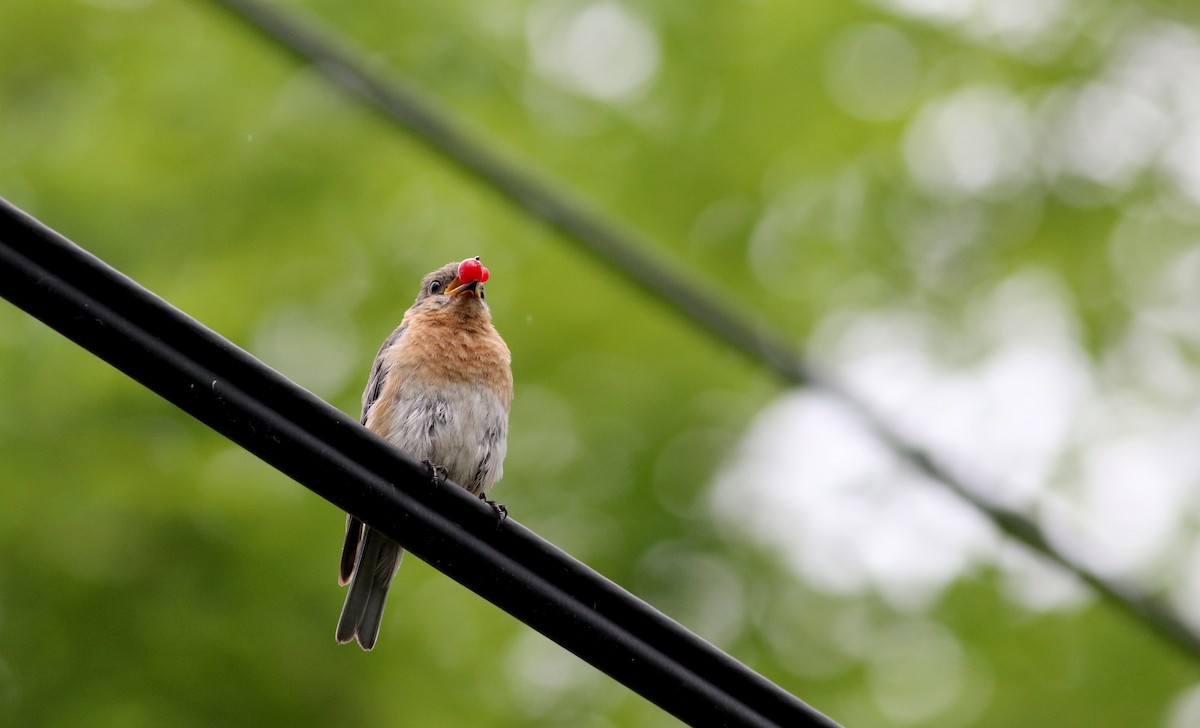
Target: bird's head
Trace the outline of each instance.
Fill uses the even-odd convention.
[[[477,256],[458,263],[452,262],[424,276],[415,304],[418,308],[437,309],[449,306],[456,308],[465,307],[465,310],[480,309],[486,310],[484,283],[489,278],[489,273]]]

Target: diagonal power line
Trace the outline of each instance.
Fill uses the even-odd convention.
[[[516,163],[508,161],[471,135],[449,114],[394,80],[369,71],[347,42],[287,16],[255,0],[209,0],[228,9],[298,61],[319,68],[335,84],[483,184],[576,243],[671,308],[675,309],[703,330],[794,385],[806,385],[828,393],[854,412],[874,435],[910,467],[951,490],[1008,535],[1076,575],[1105,598],[1194,659],[1200,658],[1200,636],[1175,615],[1161,600],[1103,576],[1054,547],[1039,524],[1024,514],[990,503],[979,494],[987,491],[944,467],[935,455],[915,443],[827,374],[801,357],[761,319],[713,298],[693,282],[650,253],[646,240],[561,192]]]
[[[830,719],[511,519],[498,521],[493,510],[457,485],[435,485],[426,469],[350,417],[305,390],[109,266],[0,198],[0,295],[322,497],[387,534],[423,560],[690,725],[720,725],[741,728],[837,728]]]

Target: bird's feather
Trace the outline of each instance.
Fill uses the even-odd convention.
[[[337,625],[336,636],[338,642],[344,644],[356,639],[363,649],[371,651],[377,639],[386,596],[402,555],[402,549],[393,541],[374,529],[367,528],[348,593]]]

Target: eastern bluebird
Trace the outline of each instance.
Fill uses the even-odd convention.
[[[445,265],[425,276],[415,302],[404,315],[399,327],[385,340],[376,356],[363,397],[361,423],[416,459],[481,497],[500,478],[507,447],[508,418],[513,392],[510,352],[493,325],[482,282],[488,275],[475,259]],[[356,639],[363,650],[371,650],[376,642],[387,592],[402,558],[401,545],[349,515],[339,572],[339,585],[350,585],[336,630],[337,641],[344,644]]]

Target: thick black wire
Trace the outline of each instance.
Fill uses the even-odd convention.
[[[333,82],[414,135],[434,151],[575,242],[670,307],[683,313],[703,330],[795,385],[808,385],[827,392],[856,414],[868,429],[908,465],[952,491],[1009,536],[1070,571],[1104,597],[1194,660],[1200,657],[1200,635],[1183,622],[1161,600],[1098,574],[1053,545],[1040,525],[1024,514],[993,504],[980,495],[985,489],[943,466],[938,459],[906,437],[829,375],[800,357],[762,321],[720,301],[678,272],[684,267],[657,262],[641,239],[574,200],[498,155],[465,133],[450,116],[398,83],[370,73],[343,42],[335,42],[327,32],[320,33],[254,0],[209,0],[226,7],[295,58],[323,70]]]
[[[0,295],[323,497],[389,535],[419,557],[690,725],[767,726],[836,726],[833,721],[510,519],[499,522],[491,508],[455,485],[434,486],[428,471],[350,418],[0,198]]]

